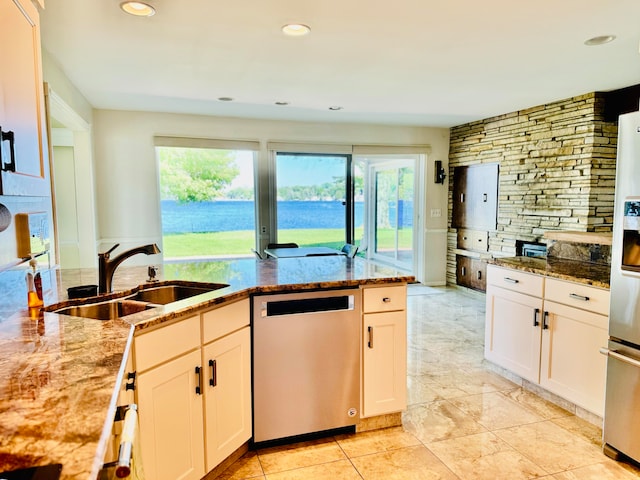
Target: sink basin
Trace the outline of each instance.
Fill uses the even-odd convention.
[[[66,307],[55,311],[55,313],[66,315],[103,320],[109,320],[119,318],[146,310],[156,306],[140,302],[121,300],[118,301],[111,301],[99,303]]]
[[[225,284],[207,284],[206,286],[166,285],[148,288],[141,290],[131,296],[127,297],[128,299],[160,305],[165,305],[174,302],[219,289],[229,286]]]

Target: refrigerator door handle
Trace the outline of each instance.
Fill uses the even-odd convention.
[[[640,361],[636,360],[632,358],[621,354],[614,350],[612,350],[603,347],[599,350],[601,354],[608,356],[629,364],[636,367],[640,368]]]

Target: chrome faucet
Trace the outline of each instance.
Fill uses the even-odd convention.
[[[134,248],[126,251],[111,260],[110,259],[110,254],[121,244],[116,244],[106,252],[98,254],[98,263],[99,271],[98,273],[99,293],[110,293],[112,289],[112,283],[114,272],[121,263],[128,258],[136,254],[143,253],[147,255],[157,254],[161,252],[156,244],[151,244]]]

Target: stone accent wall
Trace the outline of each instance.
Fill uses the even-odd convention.
[[[617,128],[617,123],[604,122],[604,96],[598,92],[584,95],[451,128],[449,162],[449,224],[447,270],[447,282],[455,284],[455,264],[456,230],[450,228],[454,166],[496,162],[500,164],[497,231],[489,233],[489,251],[504,256],[515,256],[515,239],[543,241],[542,236],[545,230],[610,231],[613,218]]]

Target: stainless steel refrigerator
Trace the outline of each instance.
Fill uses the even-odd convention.
[[[604,425],[604,453],[616,459],[620,453],[640,462],[640,111],[619,116],[618,148],[616,174],[613,242],[611,266],[611,287],[608,349],[601,350],[608,355]]]

